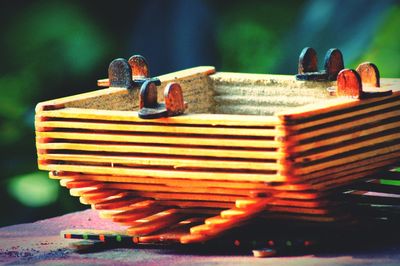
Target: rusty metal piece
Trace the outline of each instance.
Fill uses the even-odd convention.
[[[336,48],[332,48],[327,51],[327,52],[325,56],[324,63],[325,71],[327,75],[328,80],[332,81],[337,79],[337,76],[339,72],[343,69],[344,69],[344,65],[343,58],[342,54],[340,50]]]
[[[318,70],[317,63],[318,63],[316,50],[310,47],[305,47],[302,51],[299,57],[298,72],[300,74],[302,74],[310,72],[317,72]]]
[[[374,87],[380,87],[380,76],[379,71],[376,65],[372,63],[368,62],[364,62],[359,65],[356,70],[359,74],[363,83],[365,83],[369,84]]]
[[[139,55],[134,55],[130,57],[128,61],[130,66],[131,66],[132,71],[132,75],[133,77],[150,78],[148,65],[146,60],[143,56]]]
[[[168,112],[168,116],[174,116],[178,115],[183,114],[186,108],[187,108],[187,104],[184,102],[183,95],[181,87],[178,83],[174,82],[173,83],[169,83],[165,88],[164,93],[165,105]]]
[[[135,87],[140,87],[145,81],[150,80],[157,86],[161,85],[161,81],[157,78],[148,78],[149,73],[147,63],[144,57],[138,55],[134,55],[127,61],[126,59],[120,58],[114,60],[110,63],[108,71],[109,87],[120,87],[128,89],[131,89]]]
[[[362,82],[362,78],[357,71],[350,69],[344,69],[340,71],[337,77],[337,89],[336,94],[339,96],[348,96],[359,99],[364,99],[378,97],[388,96],[392,94],[392,90],[384,91],[363,91]]]
[[[316,52],[313,48],[307,47],[302,50],[299,58],[298,73],[296,76],[296,80],[315,81],[331,81],[336,80],[338,74],[344,67],[343,59],[342,54],[339,49],[335,48],[329,49],[325,55],[324,64],[325,69],[318,72],[317,61],[317,56]]]
[[[113,87],[120,87],[128,89],[130,89],[133,87],[132,76],[132,71],[128,61],[122,58],[120,58],[113,60],[110,64],[108,70],[108,76],[110,85],[108,86]]]
[[[325,72],[323,71],[318,71],[318,67],[317,65],[318,63],[316,50],[310,47],[305,47],[302,51],[299,57],[298,72],[296,76],[297,81],[298,80],[311,81],[323,81],[327,80],[327,76]]]
[[[359,75],[355,70],[349,69],[342,69],[337,76],[337,90],[336,92],[337,96],[348,96],[359,99],[362,98],[363,93],[361,79]]]
[[[147,62],[147,61],[143,56],[139,55],[134,55],[129,58],[128,62],[131,68],[132,72],[133,86],[136,87],[141,87],[143,83],[147,80],[151,79],[151,80],[154,84],[158,86],[161,85],[161,81],[157,78],[150,78],[149,69]]]
[[[163,117],[167,116],[168,112],[164,104],[159,104],[157,101],[157,97],[158,93],[156,84],[151,80],[147,80],[142,84],[139,95],[139,108],[138,117],[145,119],[151,119]]]
[[[181,87],[178,83],[170,83],[166,86],[164,91],[165,103],[157,103],[158,94],[157,87],[154,81],[150,80],[146,80],[143,84],[140,90],[139,99],[139,107],[140,109],[138,113],[139,117],[145,119],[150,119],[173,116],[183,114],[187,106],[183,99],[183,95]]]

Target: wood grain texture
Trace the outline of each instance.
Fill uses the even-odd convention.
[[[330,96],[327,87],[336,87],[334,82],[314,82],[296,81],[292,76],[225,73],[216,73],[213,67],[199,67],[159,77],[162,83],[157,89],[160,103],[161,92],[168,82],[179,82],[183,96],[190,106],[185,115],[148,120],[139,119],[137,111],[139,106],[137,89],[125,90],[114,88],[42,103],[37,106],[35,121],[39,168],[50,171],[50,178],[56,179],[83,203],[100,210],[101,217],[130,226],[129,232],[139,241],[153,241],[167,227],[177,228],[177,234],[168,238],[181,243],[193,243],[217,237],[230,229],[247,223],[256,217],[327,223],[348,222],[350,216],[332,195],[338,189],[394,163],[400,156],[399,110],[400,104],[399,80],[382,79],[382,89],[391,89],[395,92],[389,96],[359,100]]]

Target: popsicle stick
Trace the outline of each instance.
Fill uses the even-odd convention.
[[[371,165],[367,167],[362,167],[355,169],[350,170],[341,172],[335,174],[323,176],[324,177],[303,181],[309,183],[310,188],[317,189],[323,191],[332,188],[332,185],[336,186],[343,185],[350,180],[351,181],[355,181],[377,171],[383,167],[391,163],[385,160],[375,165]],[[396,161],[395,159],[391,162]]]
[[[334,144],[338,144],[342,142],[349,141],[353,141],[351,140],[357,141],[357,139],[362,137],[366,137],[370,135],[379,133],[380,134],[384,134],[389,131],[400,128],[400,121],[396,121],[388,124],[381,125],[381,126],[377,125],[374,127],[363,130],[355,131],[340,135],[336,137],[329,138],[325,138],[321,137],[321,140],[316,140],[306,144],[300,145],[296,145],[291,148],[291,152],[295,153],[299,153],[304,152],[309,150],[331,145]]]
[[[215,68],[211,66],[198,66],[200,67],[196,67],[183,70],[164,75],[158,76],[159,79],[163,82],[167,82],[179,79],[192,77],[197,75],[200,74],[209,75],[215,73]],[[100,87],[109,87],[109,80],[105,78],[106,79],[99,79],[96,84]]]
[[[48,176],[52,179],[70,178],[73,177],[77,179],[90,180],[100,181],[107,182],[140,183],[147,184],[162,184],[174,186],[189,187],[200,187],[204,186],[209,187],[237,188],[248,189],[265,189],[267,186],[267,184],[263,182],[250,182],[230,181],[224,180],[220,181],[212,180],[196,180],[186,179],[184,183],[181,179],[171,178],[167,179],[163,178],[145,177],[124,176],[124,175],[119,176],[96,174],[98,175],[90,174],[83,174],[68,172],[57,172],[51,171]],[[300,185],[295,185],[296,189]],[[300,187],[304,187],[301,184]]]
[[[307,174],[298,177],[302,178],[296,182],[308,182],[315,183],[317,180],[322,181],[328,178],[332,177],[336,178],[341,175],[346,174],[353,173],[357,173],[358,171],[362,171],[366,169],[380,169],[386,166],[389,166],[395,162],[399,155],[398,153],[388,153],[383,155],[362,160],[351,162],[347,162],[343,164],[338,167],[337,166],[330,168],[324,169],[320,171]],[[305,181],[299,181],[303,179]]]
[[[138,243],[153,243],[157,242],[166,243],[179,243],[179,239],[183,236],[188,234],[189,230],[189,228],[195,225],[201,224],[205,218],[201,217],[192,217],[194,218],[189,218],[179,222],[167,230],[163,229],[158,233],[154,235],[142,236],[140,236],[136,238]]]
[[[83,133],[73,132],[36,132],[36,136],[42,138],[47,138],[67,140],[77,140],[100,141],[108,142],[131,143],[148,143],[152,144],[157,143],[164,144],[185,145],[208,146],[236,147],[253,148],[275,148],[279,146],[279,143],[273,140],[258,140],[239,138],[223,138],[201,137],[190,137],[186,136],[182,137],[174,136],[170,136],[154,135],[150,136],[143,134],[119,134],[113,133],[106,134],[95,132],[87,132]]]
[[[181,222],[179,221],[185,220],[188,216],[188,214],[180,213],[178,209],[169,209],[163,211],[141,219],[137,220],[130,224],[131,227],[127,230],[129,234],[137,236],[140,235],[147,235],[159,231],[164,228],[175,224]]]
[[[181,236],[181,243],[190,243],[199,241],[209,239],[209,237],[215,237],[227,231],[228,230],[241,225],[247,222],[254,216],[258,213],[264,210],[266,206],[271,200],[271,199],[260,198],[257,202],[253,203],[248,202],[244,205],[243,200],[237,200],[235,204],[236,208],[243,209],[243,213],[231,216],[224,218],[220,216],[209,218],[205,221],[205,224],[195,226],[190,228],[190,232],[191,236]]]
[[[209,193],[211,188],[213,194],[230,195],[248,196],[250,192],[246,189],[241,189],[221,188],[199,187],[179,187],[160,185],[135,184],[114,183],[109,183],[103,185],[107,188],[113,189],[128,190],[148,191],[161,192],[170,192],[193,193]],[[289,194],[290,197],[290,193]]]
[[[347,143],[345,146],[342,142],[335,145],[330,149],[326,149],[321,151],[310,154],[305,153],[306,155],[299,154],[293,159],[294,163],[312,162],[329,157],[342,154],[346,152],[354,151],[354,153],[357,153],[357,149],[371,147],[371,150],[375,150],[374,146],[381,144],[383,145],[389,141],[391,145],[395,141],[400,140],[400,132],[393,132],[387,131],[392,134],[385,133],[387,134],[380,137],[377,137],[382,134],[378,134],[374,137],[370,137],[366,140],[360,141],[356,138],[351,140],[351,144]],[[312,151],[307,152],[311,153]]]
[[[275,137],[278,132],[270,127],[264,128],[221,127],[203,126],[199,125],[195,126],[169,125],[163,125],[139,123],[127,123],[108,121],[101,121],[99,122],[87,120],[57,121],[40,121],[40,117],[36,117],[35,125],[38,131],[46,131],[46,129],[54,129],[58,128],[63,129],[77,129],[100,130],[131,132],[140,132],[163,133],[183,134],[210,135],[221,135],[244,136]]]
[[[227,180],[238,181],[252,181],[275,182],[284,181],[283,177],[276,175],[258,174],[236,173],[207,172],[193,171],[177,171],[153,169],[149,169],[114,167],[87,166],[75,165],[44,165],[40,164],[40,170],[59,171],[77,171],[90,174],[107,174],[120,175],[143,176],[141,177],[149,176],[161,178],[180,178],[185,179],[189,178],[194,179]]]
[[[165,124],[200,125],[227,126],[254,127],[271,127],[280,124],[279,119],[273,116],[238,115],[220,114],[187,114],[179,116],[147,120],[146,123],[157,124]],[[86,119],[89,120],[118,121],[143,122],[143,120],[137,117],[137,112],[116,111],[104,110],[88,109],[74,108],[70,107],[57,110],[36,112],[36,117],[61,118]]]
[[[109,200],[94,204],[94,209],[99,210],[128,210],[127,206],[131,206],[132,205],[143,201],[147,199],[145,198],[138,197],[134,198],[125,197]]]
[[[83,188],[73,188],[69,190],[71,196],[75,196],[77,197],[81,196],[84,192],[93,191],[95,191],[100,190],[98,188],[94,187],[85,187]]]
[[[345,98],[339,97],[339,98],[314,104],[310,104],[305,106],[294,108],[291,109],[286,112],[278,113],[276,114],[281,120],[287,123],[298,120],[305,119],[309,120],[316,119],[321,113],[328,114],[335,112],[343,112],[343,110],[352,110],[352,108],[364,110],[371,106],[383,104],[386,102],[397,101],[399,98],[400,93],[397,87],[399,85],[394,82],[388,82],[388,84],[382,88],[386,90],[393,90],[393,94],[390,96],[380,97],[376,98],[364,99],[360,101],[356,99]],[[347,116],[345,115],[341,117],[343,118]]]
[[[253,161],[226,160],[227,159],[213,159],[201,158],[201,159],[186,157],[185,158],[177,157],[144,156],[128,156],[120,155],[122,156],[113,155],[113,156],[90,154],[74,154],[59,153],[55,154],[40,154],[39,156],[40,160],[54,160],[67,162],[84,162],[101,163],[116,164],[135,165],[158,166],[172,166],[176,169],[191,168],[203,168],[226,169],[237,169],[262,170],[267,170],[274,171],[278,169],[278,165],[275,163]]]
[[[70,189],[73,188],[81,188],[90,187],[99,188],[103,187],[103,184],[95,181],[83,181],[71,179],[71,180],[66,182],[65,185],[65,187]]]
[[[241,149],[236,150],[216,148],[208,148],[186,147],[172,146],[168,147],[164,146],[143,145],[129,144],[131,145],[109,144],[87,144],[63,142],[57,143],[37,143],[37,147],[39,150],[69,150],[86,151],[109,152],[138,153],[146,153],[175,155],[198,156],[207,156],[225,158],[237,158],[260,159],[277,159],[282,155],[277,151]]]
[[[155,207],[144,209],[128,215],[121,216],[120,214],[117,214],[111,217],[112,222],[120,223],[124,225],[129,226],[137,220],[139,219],[143,219],[149,216],[169,208],[162,206],[158,206],[156,207]]]
[[[360,161],[366,159],[371,159],[376,158],[376,161],[380,159],[376,157],[378,156],[387,154],[391,154],[390,157],[394,159],[394,158],[398,158],[399,154],[398,149],[400,147],[399,143],[394,145],[389,145],[386,147],[374,149],[373,150],[355,154],[340,158],[322,162],[311,166],[305,166],[297,168],[296,173],[300,175],[299,172],[303,175],[326,169],[331,167],[340,166],[345,164],[349,162],[349,159],[355,162]]]
[[[61,178],[59,181],[60,185],[64,187],[66,187],[67,183],[75,180],[72,178]]]
[[[142,197],[137,197],[141,199],[141,200],[132,204],[125,205],[120,208],[116,208],[109,210],[98,210],[100,215],[107,218],[116,217],[124,217],[134,215],[138,212],[140,212],[144,210],[156,209],[160,206],[157,202],[156,200],[144,198]],[[164,210],[164,207],[160,208],[158,208]]]
[[[172,206],[176,206],[182,208],[208,208],[221,209],[225,209],[234,207],[234,203],[232,202],[224,202],[212,201],[202,200],[204,201],[199,200],[193,201],[195,200],[179,200],[163,199],[162,201],[158,201],[160,205]]]
[[[300,118],[291,117],[287,117],[281,118],[284,124],[290,124],[293,131],[296,131],[310,127],[314,127],[320,125],[324,125],[328,123],[333,122],[339,123],[339,121],[360,116],[367,115],[373,112],[381,112],[386,109],[394,107],[399,106],[399,96],[400,92],[390,96],[374,98],[371,99],[380,99],[373,102],[368,100],[363,100],[358,104],[351,107],[353,108],[343,108],[341,109],[335,108],[334,112],[331,110],[324,110],[324,108],[316,109],[314,116],[307,116]],[[364,102],[369,101],[368,105]],[[357,100],[351,100],[354,101],[359,101]]]
[[[99,90],[92,92],[62,98],[50,101],[42,102],[37,106],[36,111],[49,108],[50,107],[68,105],[75,102],[82,100],[93,99],[97,97],[105,96],[110,95],[114,97],[118,94],[122,93],[127,95],[128,91],[124,88],[117,88],[114,91],[112,87],[107,89]],[[200,66],[168,74],[169,75],[163,75],[158,77],[163,84],[170,81],[187,80],[192,80],[201,77],[206,77],[210,74],[215,73],[215,68],[210,66]],[[109,87],[109,83],[108,78],[104,80],[100,81],[100,83]]]
[[[371,121],[371,116],[367,116],[363,118],[348,121],[339,123],[332,125],[330,123],[328,127],[316,128],[312,128],[312,130],[307,129],[299,132],[293,131],[290,136],[287,136],[287,140],[291,143],[295,143],[318,137],[323,137],[323,135],[335,132],[339,132],[343,130],[351,130],[351,129],[370,124],[381,123],[382,120],[395,119],[400,116],[400,111],[393,111],[387,112],[374,115],[374,119]],[[291,128],[287,130],[292,130]]]
[[[225,195],[205,194],[201,194],[179,193],[174,193],[154,192],[140,191],[142,192],[137,192],[137,194],[143,197],[149,197],[158,199],[173,200],[192,200],[197,201],[195,200],[204,201],[226,202],[233,202],[239,198],[241,198],[244,196],[236,195]]]

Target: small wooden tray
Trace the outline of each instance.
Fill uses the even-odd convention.
[[[325,222],[349,221],[349,217],[330,196],[335,189],[352,183],[396,162],[400,155],[400,79],[380,79],[381,91],[393,91],[380,97],[361,99],[330,95],[335,91],[341,96],[341,88],[333,81],[296,81],[294,76],[250,74],[215,72],[213,67],[202,66],[160,76],[158,99],[152,98],[153,103],[164,101],[161,91],[171,82],[179,84],[188,107],[183,115],[143,120],[137,110],[143,106],[138,87],[112,87],[78,95],[40,103],[36,108],[35,124],[39,169],[50,171],[50,176],[71,190],[71,195],[80,197],[81,202],[99,210],[101,216],[129,226],[131,235],[149,239],[160,230],[175,225],[186,229],[173,237],[183,243],[201,242],[217,236],[236,226],[240,226],[256,216]],[[108,78],[98,82],[102,87],[110,84]]]

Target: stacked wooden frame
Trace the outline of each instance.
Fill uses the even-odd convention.
[[[110,88],[41,103],[36,108],[36,135],[39,169],[50,171],[50,178],[60,179],[60,184],[70,189],[71,195],[80,197],[80,201],[98,210],[101,216],[128,226],[128,231],[139,242],[175,241],[185,243],[205,241],[249,221],[255,216],[267,219],[284,219],[323,222],[348,222],[351,217],[340,206],[339,201],[331,197],[332,191],[394,163],[400,156],[400,79],[381,79],[382,90],[393,90],[392,95],[361,100],[345,97],[330,96],[329,90],[335,89],[336,82],[296,81],[293,76],[247,74],[215,72],[214,67],[198,67],[161,76],[160,91],[170,82],[179,82],[189,107],[185,115],[147,120],[138,117],[138,89]],[[108,80],[100,80],[99,85],[107,85]]]

